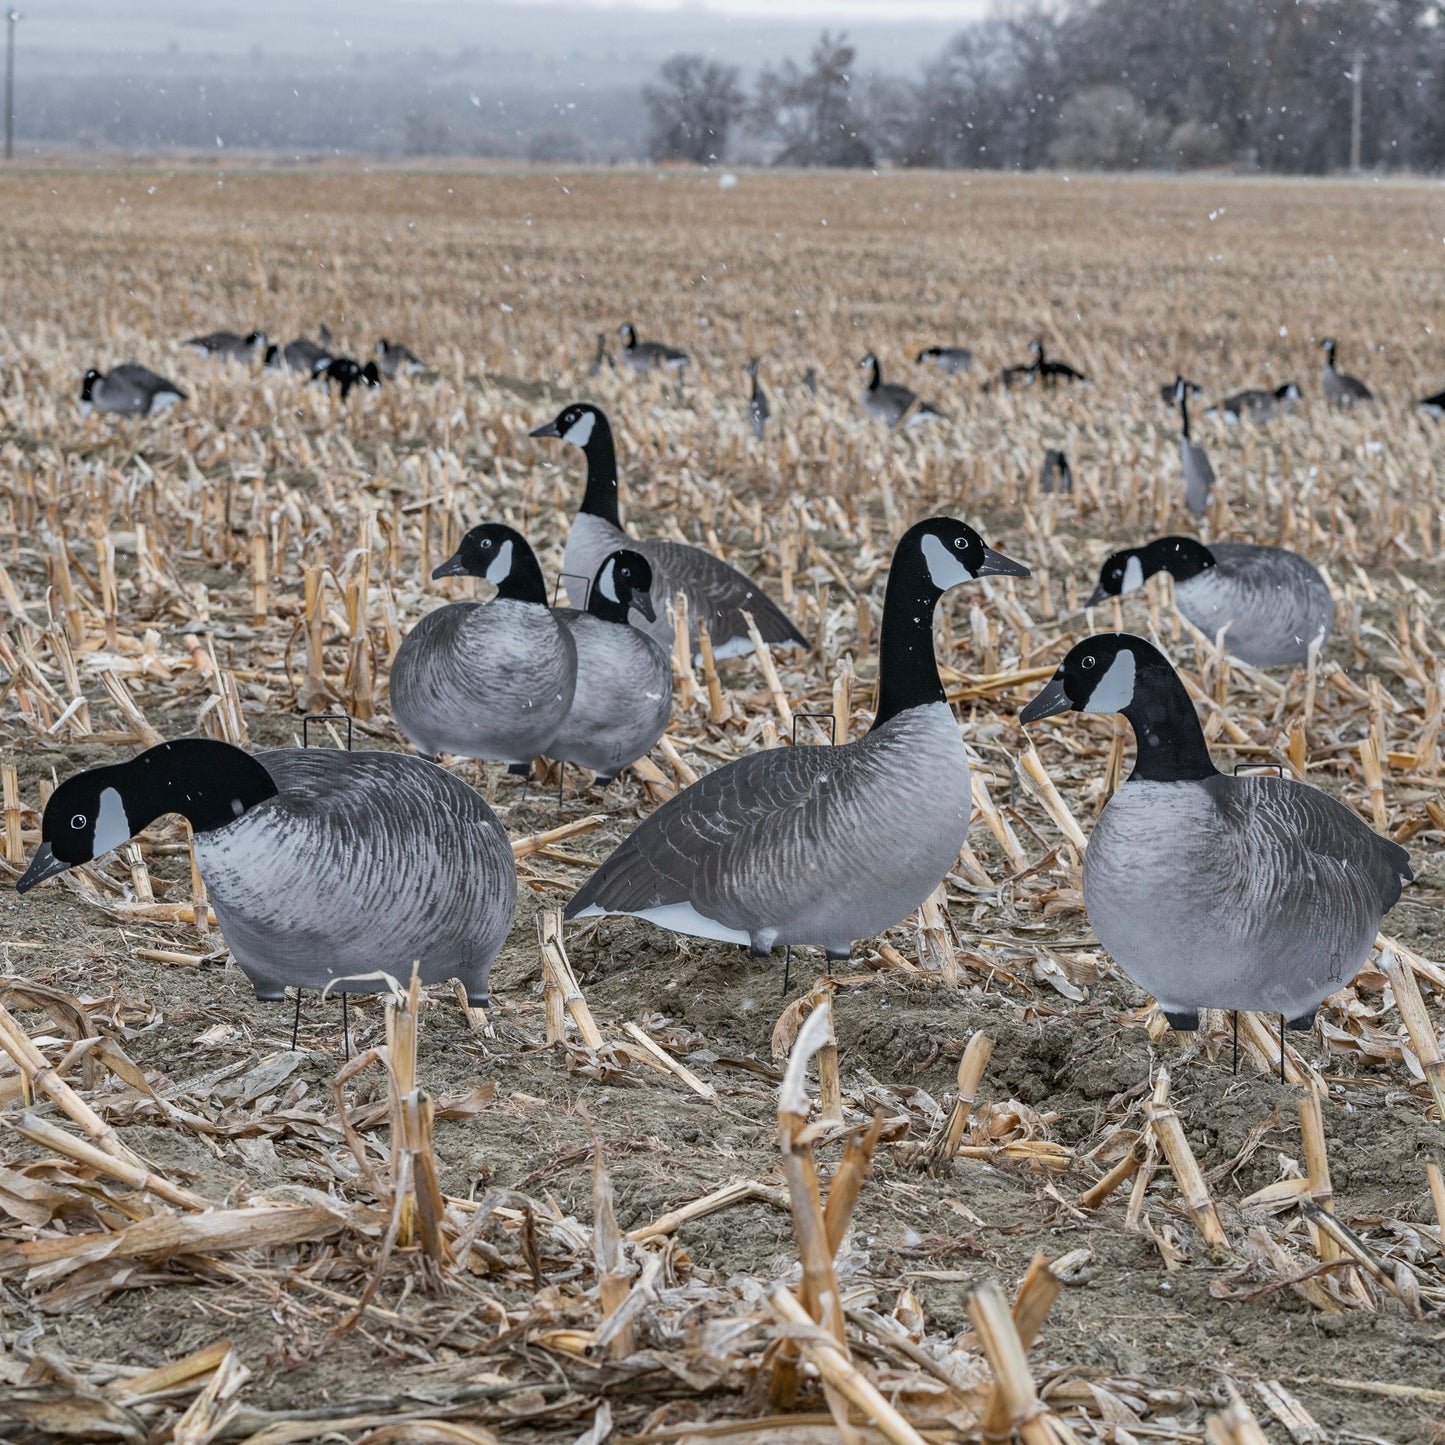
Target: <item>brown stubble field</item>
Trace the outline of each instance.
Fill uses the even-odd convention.
[[[1445,191],[1438,185],[886,175],[533,174],[194,171],[18,172],[0,177],[0,576],[7,872],[33,847],[48,779],[196,729],[265,747],[292,741],[304,709],[350,711],[363,747],[402,747],[384,692],[395,644],[423,609],[477,585],[427,580],[465,527],[492,516],[521,527],[555,576],[582,461],[526,434],[575,396],[602,403],[617,428],[625,522],[716,547],[782,597],[817,647],[779,658],[776,690],[753,658],[680,679],[672,729],[648,766],[603,797],[570,772],[565,799],[464,764],[518,841],[573,823],[570,837],[523,845],[521,903],[485,1026],[439,989],[417,1016],[416,1084],[435,1106],[433,1131],[406,1114],[409,1014],[370,1000],[351,1010],[355,1051],[389,1048],[343,1078],[338,1006],[309,999],[293,1052],[289,1009],[260,1006],[197,910],[182,828],[163,822],[134,853],[0,906],[0,1343],[0,1439],[489,1440],[835,1439],[812,1341],[795,1390],[773,1286],[797,1283],[798,1241],[780,1166],[777,1083],[800,1010],[785,1011],[779,962],[626,922],[566,930],[565,947],[602,1042],[549,1037],[538,923],[677,782],[788,735],[787,714],[848,704],[850,734],[866,728],[891,539],[916,517],[952,511],[1035,574],[957,591],[939,608],[938,653],[982,782],[970,850],[946,886],[946,917],[861,944],[837,978],[795,955],[792,994],[832,994],[843,1125],[822,1118],[813,1148],[826,1190],[852,1137],[880,1110],[883,1129],[836,1262],[851,1362],[927,1440],[979,1438],[992,1384],[988,1284],[1013,1299],[1037,1251],[1057,1267],[1030,1285],[1032,1305],[1058,1290],[1013,1396],[1032,1440],[1439,1440],[1445,1427],[1445,1257],[1427,1167],[1445,1158],[1445,1125],[1431,1090],[1444,1002],[1441,539],[1445,428],[1411,409],[1445,380]],[[1386,922],[1386,950],[1278,1062],[1248,1019],[1236,1078],[1223,1015],[1199,1038],[1151,1032],[1148,1002],[1098,951],[1081,908],[1078,848],[1122,759],[1112,720],[1074,717],[1037,728],[1035,765],[1016,713],[1088,622],[1078,608],[1110,546],[1191,527],[1178,478],[1177,419],[1157,391],[1179,369],[1220,394],[1297,378],[1307,400],[1268,430],[1198,421],[1221,484],[1203,535],[1286,542],[1324,567],[1338,598],[1337,629],[1313,676],[1249,673],[1191,635],[1155,588],[1093,621],[1154,634],[1196,687],[1218,762],[1282,762],[1408,841],[1418,878]],[[322,321],[362,360],[378,334],[410,343],[429,372],[343,404],[310,387],[192,358],[176,341],[217,326],[313,336]],[[133,358],[175,377],[192,399],[153,422],[79,417],[80,373]],[[596,335],[626,320],[695,356],[684,394],[619,373],[588,378]],[[931,429],[893,436],[862,417],[856,361],[867,350],[951,415]],[[1075,392],[983,394],[978,383],[1041,335],[1094,379]],[[1319,336],[1380,396],[1356,415],[1329,415],[1318,396]],[[993,1041],[955,1159],[940,1158],[966,1045]],[[760,354],[776,422],[763,446],[746,429],[744,363]],[[935,379],[908,360],[932,340],[973,346],[974,375]],[[1046,446],[1070,454],[1076,494],[1040,498],[1034,479]],[[649,1235],[648,1225],[738,1179],[740,1200]],[[644,1064],[632,1023],[698,1080]]]

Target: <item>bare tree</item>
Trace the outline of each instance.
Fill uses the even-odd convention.
[[[648,155],[655,160],[680,159],[704,165],[719,159],[725,150],[731,125],[741,111],[742,95],[737,84],[738,68],[710,61],[696,54],[677,54],[661,65],[657,84],[644,86],[643,97],[649,113]]]
[[[809,68],[805,71],[790,59],[777,69],[765,69],[759,78],[757,97],[751,113],[754,126],[765,133],[776,136],[782,143],[776,162],[801,166],[869,166],[875,157],[866,137],[864,123],[855,106],[853,89],[855,53],[845,34],[833,35],[824,30],[809,57]]]

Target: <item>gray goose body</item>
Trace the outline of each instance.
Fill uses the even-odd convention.
[[[869,416],[893,429],[901,425],[911,427],[943,415],[936,408],[919,398],[917,394],[907,387],[897,383],[886,383],[881,380],[881,370],[876,357],[869,353],[859,365],[870,372],[870,381],[861,394],[862,405]]]
[[[751,382],[749,402],[749,421],[756,439],[764,441],[767,424],[771,417],[771,409],[767,395],[757,376],[759,364],[758,359],[752,359],[747,369]]]
[[[639,341],[634,326],[629,323],[619,328],[624,342],[621,352],[621,359],[627,367],[642,374],[661,370],[679,372],[690,364],[690,358],[687,352],[655,341]]]
[[[90,408],[122,415],[141,416],[155,414],[180,401],[187,399],[187,394],[178,385],[150,369],[135,363],[123,363],[104,375],[93,370],[86,373],[82,388],[81,406],[86,413]]]
[[[266,369],[302,373],[308,376],[313,376],[333,359],[331,348],[301,337],[288,343],[283,347],[268,347],[265,360]]]
[[[398,375],[417,373],[424,369],[424,363],[412,350],[402,343],[394,343],[385,338],[380,338],[377,343],[375,349],[377,365],[382,375],[389,379],[395,379]]]
[[[973,357],[972,351],[964,347],[935,345],[922,349],[915,358],[917,364],[930,366],[949,375],[960,374],[969,371],[972,365]]]
[[[1191,440],[1188,406],[1188,385],[1182,377],[1176,377],[1175,398],[1180,408],[1181,424],[1180,450],[1181,468],[1185,485],[1185,501],[1190,512],[1198,517],[1207,511],[1215,482],[1214,472],[1204,449]]]
[[[1321,388],[1327,402],[1333,406],[1351,406],[1359,402],[1373,400],[1373,392],[1360,378],[1338,370],[1336,365],[1337,343],[1333,338],[1326,338],[1321,344],[1326,354],[1326,361],[1321,372]]]
[[[257,349],[267,344],[266,334],[261,331],[254,331],[244,336],[228,331],[222,330],[191,338],[184,344],[199,355],[213,359],[233,361],[250,361]]]
[[[1300,396],[1299,386],[1292,382],[1275,389],[1248,388],[1226,398],[1208,414],[1220,413],[1228,423],[1248,420],[1261,424],[1266,423],[1278,415],[1289,413]]]

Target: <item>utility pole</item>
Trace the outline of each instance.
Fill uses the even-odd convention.
[[[6,15],[7,25],[5,88],[5,158],[7,162],[13,160],[14,104],[14,60],[15,26],[21,15],[15,8],[9,8]]]
[[[1359,51],[1354,55],[1351,75],[1352,95],[1350,150],[1350,175],[1360,175],[1361,169],[1362,80],[1363,76],[1363,56]]]

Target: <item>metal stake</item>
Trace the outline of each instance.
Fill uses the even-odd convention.
[[[293,1020],[292,1052],[296,1051],[298,1037],[302,990],[298,987],[296,991],[295,1010]]]
[[[785,949],[785,974],[783,984],[783,995],[785,999],[788,993],[790,973],[791,957],[791,945],[787,945]]]

